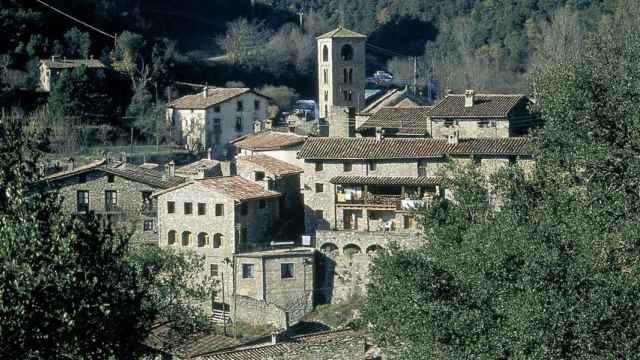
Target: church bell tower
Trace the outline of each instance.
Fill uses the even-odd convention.
[[[338,137],[345,137],[354,136],[355,126],[355,114],[365,107],[365,50],[366,36],[344,28],[341,26],[332,31],[317,37],[319,105],[320,118],[324,119],[329,127],[329,136]]]

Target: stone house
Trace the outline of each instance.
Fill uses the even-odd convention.
[[[460,138],[496,138],[515,137],[525,135],[529,129],[536,125],[536,116],[528,110],[529,99],[523,95],[487,94],[477,94],[472,90],[467,90],[465,94],[450,94],[432,107],[413,107],[401,108],[386,107],[381,109],[358,126],[357,131],[363,136],[372,137],[382,131],[384,136],[448,138],[450,136],[456,136]]]
[[[174,138],[188,147],[195,150],[211,149],[214,159],[228,159],[234,155],[233,150],[230,146],[231,141],[254,131],[254,124],[267,118],[269,98],[255,92],[248,88],[212,88],[205,86],[201,93],[188,95],[175,100],[168,105],[166,113]]]
[[[267,155],[257,154],[259,155],[245,155],[236,157],[236,170],[238,175],[242,177],[253,181],[261,185],[267,190],[275,191],[282,194],[279,200],[279,213],[288,225],[282,226],[290,231],[286,234],[278,234],[288,239],[294,240],[298,238],[302,231],[304,209],[301,191],[301,181],[300,179],[303,168],[280,160]]]
[[[268,130],[245,136],[232,142],[237,149],[237,154],[242,156],[251,155],[267,155],[279,160],[301,167],[303,166],[303,160],[297,158],[297,154],[307,137],[289,132],[281,132]]]
[[[356,123],[355,125],[357,129],[364,123],[368,121],[371,117],[381,110],[388,108],[411,108],[423,106],[423,102],[411,94],[408,88],[403,89],[392,89],[385,92],[381,95],[374,98],[376,99],[367,99],[368,105],[358,113],[356,115]]]
[[[45,191],[57,191],[62,195],[64,208],[71,212],[82,214],[92,211],[112,223],[120,225],[125,225],[128,230],[132,231],[134,240],[153,242],[157,242],[157,204],[151,196],[153,192],[175,186],[184,182],[183,178],[164,174],[159,171],[146,169],[127,164],[119,164],[107,163],[106,159],[47,176],[40,181],[41,189]]]
[[[58,78],[62,72],[67,71],[84,66],[90,69],[103,69],[106,67],[98,60],[92,59],[60,59],[53,56],[51,59],[41,60],[38,68],[39,70],[39,88],[46,92],[50,92],[52,83]]]
[[[154,194],[158,202],[158,219],[159,245],[182,251],[190,251],[205,257],[207,270],[201,276],[211,276],[218,281],[214,310],[225,312],[227,316],[236,316],[241,321],[267,321],[275,326],[287,325],[286,313],[298,309],[300,302],[308,307],[305,313],[311,310],[312,302],[300,299],[311,299],[305,286],[313,288],[313,280],[307,277],[313,273],[313,249],[306,249],[304,253],[288,252],[277,248],[279,244],[273,243],[275,230],[279,223],[279,203],[280,193],[268,190],[262,185],[238,176],[224,176],[191,181]],[[275,289],[289,289],[288,296],[285,300],[274,295]],[[264,319],[252,312],[259,311],[273,315]],[[311,262],[311,269],[299,262],[305,258]],[[254,314],[253,319],[247,314]]]
[[[400,231],[417,229],[411,209],[427,204],[440,193],[438,174],[451,160],[464,164],[474,164],[491,172],[495,169],[516,162],[529,160],[526,138],[462,139],[453,142],[447,139],[407,138],[309,138],[298,155],[305,160],[303,181],[305,205],[305,222],[307,234],[312,235],[316,229],[375,231]]]

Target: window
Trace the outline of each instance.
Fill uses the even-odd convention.
[[[264,209],[266,206],[266,201],[264,199],[260,199],[258,205],[259,203],[259,209]]]
[[[242,277],[243,279],[254,278],[255,276],[255,268],[254,264],[242,264]]]
[[[167,212],[168,214],[172,214],[175,213],[175,202],[173,201],[167,201]]]
[[[210,264],[210,276],[213,277],[218,277],[218,264]]]
[[[328,48],[326,45],[324,46],[323,47],[323,52],[322,50],[323,56],[323,62],[328,62],[329,53]]]
[[[268,190],[275,190],[275,180],[271,179],[269,179],[268,182]]]
[[[323,163],[321,162],[316,162],[315,165],[315,171],[318,172],[323,170]]]
[[[236,120],[235,129],[237,132],[241,132],[243,129],[242,119],[241,117],[237,117]]]
[[[376,171],[377,167],[377,164],[374,162],[370,162],[368,163],[369,171]]]
[[[216,204],[215,207],[215,216],[224,216],[224,204]]]
[[[265,173],[261,171],[256,171],[254,175],[255,181],[263,181],[265,178]]]
[[[282,263],[281,266],[281,278],[283,279],[287,279],[294,278],[294,264],[292,263]]]
[[[117,205],[117,191],[112,190],[108,190],[106,191],[105,192],[105,210],[108,211],[112,211],[116,209]]]
[[[517,156],[512,156],[514,155],[510,156],[509,157],[509,164],[512,165],[516,165],[517,163]]]
[[[352,83],[353,81],[353,69],[349,69],[348,72],[348,83]]]
[[[349,61],[353,59],[353,49],[350,45],[346,44],[347,45],[343,45],[341,49],[341,59],[344,61]]]
[[[352,170],[352,163],[348,162],[347,162],[343,164],[343,171],[346,172],[351,172]]]
[[[168,238],[168,245],[174,245],[176,241],[176,231],[174,230],[170,230],[168,233],[167,240]]]
[[[444,122],[444,126],[446,127],[450,127],[454,126],[454,120],[452,119],[445,119]]]
[[[314,213],[317,221],[318,220],[323,220],[324,218],[323,210],[315,210]]]
[[[347,101],[351,102],[352,100],[352,94],[353,94],[352,90],[349,90],[347,94]]]
[[[219,105],[215,105],[214,107],[214,111],[215,113],[219,113],[221,110],[221,109]]]
[[[237,103],[237,111],[243,111],[243,102],[242,100],[238,100]]]
[[[197,207],[198,215],[201,216],[206,214],[206,203],[198,203]]]
[[[242,227],[240,230],[240,242],[241,244],[245,244],[247,243],[248,235],[248,231],[247,227]]]
[[[191,202],[185,202],[184,205],[184,215],[191,215],[193,213],[193,209],[192,204]]]
[[[473,155],[472,157],[472,161],[475,167],[476,166],[480,166],[481,164],[481,157],[477,155]]]
[[[316,183],[315,186],[315,192],[318,193],[323,193],[324,191],[324,184],[322,183]]]
[[[153,206],[151,205],[153,204],[152,197],[152,192],[148,191],[142,191],[141,193],[143,205],[143,210],[147,211],[152,210]]]
[[[80,174],[78,180],[79,178],[79,183],[86,183],[87,179],[87,178],[86,174]]]
[[[328,70],[326,69],[324,69],[324,84],[328,84]]]
[[[214,118],[213,121],[214,144],[219,144],[220,142],[221,135],[222,131],[221,128],[220,119],[218,118]]]
[[[182,246],[189,246],[190,241],[191,237],[191,233],[188,231],[184,231],[182,234]]]
[[[81,191],[77,191],[77,212],[82,213],[89,211],[89,191],[83,190],[79,190]]]
[[[242,203],[241,206],[240,211],[241,215],[245,216],[246,215],[248,214],[248,204],[246,203]]]
[[[328,101],[329,97],[328,91],[326,89],[324,92],[324,101]],[[327,112],[327,108],[325,106],[325,112]]]
[[[108,183],[114,183],[115,181],[115,176],[110,174],[108,176],[107,174],[107,179]]]
[[[205,246],[208,242],[208,234],[203,232],[202,232],[198,234],[197,239],[197,246],[200,247],[205,247]]]
[[[219,233],[216,233],[213,238],[213,248],[220,248],[222,245],[223,235]]]
[[[343,82],[346,83],[348,82],[348,71],[345,67],[343,70]]]
[[[261,109],[261,102],[258,100],[254,100],[254,110],[258,111],[259,110]]]
[[[143,225],[143,231],[145,232],[149,232],[153,231],[153,220],[144,220]]]

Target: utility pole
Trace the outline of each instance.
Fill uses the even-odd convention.
[[[415,96],[417,92],[417,58],[415,55],[413,58],[414,62],[413,79],[413,95]]]
[[[227,336],[227,330],[226,311],[225,292],[224,272],[224,267],[223,270],[221,274],[222,288],[222,295],[223,321],[224,335]]]

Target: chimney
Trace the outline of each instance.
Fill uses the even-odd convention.
[[[207,159],[209,160],[213,160],[213,150],[212,148],[208,148],[207,151]]]
[[[127,154],[126,152],[122,152],[121,155],[121,160],[123,164],[127,164]]]
[[[262,122],[258,120],[255,120],[254,125],[254,133],[258,133],[262,131]]]
[[[273,345],[277,344],[278,340],[278,333],[275,331],[274,330],[271,334],[271,345]]]
[[[206,84],[203,89],[203,98],[205,98],[206,99],[208,95],[208,87]]]
[[[457,130],[448,136],[448,144],[453,145],[454,145],[458,144],[459,140],[458,130],[457,132]]]
[[[376,139],[378,140],[382,140],[384,137],[384,129],[380,127],[376,127],[375,130]]]
[[[466,90],[465,93],[465,108],[469,108],[474,106],[475,94],[476,93],[472,90]]]
[[[273,121],[272,119],[266,119],[264,125],[264,129],[272,129],[272,125]]]
[[[69,170],[71,171],[75,169],[75,159],[72,157],[71,156],[68,160],[69,162]]]
[[[197,179],[201,180],[206,178],[206,172],[207,168],[206,166],[202,166],[197,169]]]
[[[175,163],[172,159],[168,164],[169,174],[171,177],[175,176]]]

